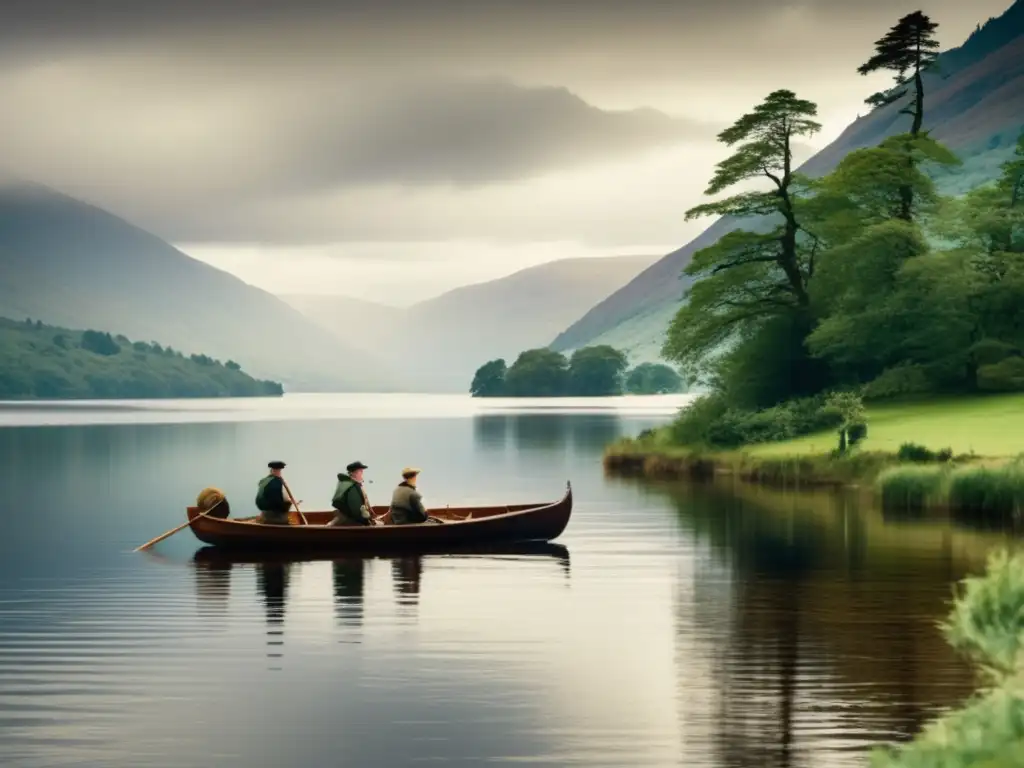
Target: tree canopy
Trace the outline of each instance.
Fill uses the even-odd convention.
[[[764,325],[783,315],[800,327],[809,323],[810,298],[809,283],[814,273],[820,238],[806,226],[802,216],[802,197],[810,188],[809,180],[795,173],[792,164],[793,140],[815,134],[821,127],[815,120],[817,106],[784,89],[770,93],[763,102],[719,134],[719,140],[730,146],[739,145],[734,153],[719,163],[705,194],[713,195],[735,185],[757,179],[766,182],[767,190],[740,192],[724,199],[688,210],[687,218],[710,214],[747,218],[756,215],[766,220],[767,231],[734,230],[695,254],[685,273],[696,278],[687,295],[688,300],[673,321],[661,352],[665,358],[679,363],[689,382],[707,384],[715,371],[707,365],[717,350],[745,342]]]
[[[628,359],[623,352],[608,345],[596,345],[575,350],[570,357],[546,348],[531,349],[521,353],[509,368],[503,359],[491,360],[477,369],[470,387],[471,396],[478,397],[596,397],[622,395],[625,390],[635,394],[656,394],[680,391],[682,383],[678,374],[666,365],[645,363],[630,371]]]
[[[119,398],[139,399],[164,398],[278,396],[284,391],[278,382],[253,379],[234,360],[223,364],[207,355],[195,354],[189,356],[154,342],[133,342],[122,336],[94,330],[77,331],[44,325],[40,320],[16,321],[0,317],[0,399],[96,399]]]
[[[707,402],[683,412],[679,435],[706,441],[711,429],[734,444],[741,434],[792,436],[795,425],[817,428],[830,417],[814,415],[834,392],[852,393],[869,399],[911,394],[947,394],[1024,389],[1024,132],[997,177],[956,198],[940,194],[932,178],[935,169],[956,167],[960,159],[916,124],[923,105],[919,74],[934,63],[933,24],[923,14],[909,14],[876,45],[877,54],[861,69],[889,68],[915,86],[912,129],[848,154],[832,172],[814,181],[802,178],[788,166],[788,140],[801,132],[813,132],[815,107],[786,91],[776,91],[719,136],[725,142],[745,141],[735,154],[721,162],[706,192],[714,195],[737,181],[766,177],[767,191],[747,191],[690,211],[732,215],[751,224],[731,232],[695,254],[685,272],[696,279],[668,329],[661,354],[679,365],[688,380],[708,386]],[[769,415],[740,429],[725,428],[763,410]],[[765,430],[766,418],[777,426]]]
[[[639,365],[628,373],[625,383],[625,390],[632,394],[643,395],[676,393],[681,391],[683,387],[683,382],[681,377],[674,369],[667,365],[647,362]]]

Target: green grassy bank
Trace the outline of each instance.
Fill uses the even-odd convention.
[[[867,408],[868,437],[842,457],[831,456],[838,442],[836,432],[819,433],[788,441],[750,445],[734,451],[711,451],[672,443],[670,426],[630,439],[623,439],[606,447],[603,466],[609,474],[644,476],[661,479],[706,479],[718,475],[732,475],[751,482],[779,487],[856,486],[879,494],[886,506],[908,508],[945,506],[962,510],[979,509],[1001,516],[1019,516],[1024,504],[1024,465],[1015,458],[1024,453],[1024,394],[880,404]],[[900,448],[908,444],[920,447],[916,451]]]

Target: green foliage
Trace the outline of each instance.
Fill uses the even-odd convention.
[[[515,397],[558,397],[566,394],[569,377],[568,360],[564,355],[546,348],[539,348],[521,352],[507,372],[505,378],[505,390],[507,395]]]
[[[987,674],[985,684],[964,706],[933,721],[910,743],[876,750],[871,755],[871,768],[1000,768],[1019,764],[1024,750],[1024,661],[1021,651],[1024,640],[1024,554],[999,550],[990,555],[985,575],[964,579],[943,629],[949,643],[976,663]]]
[[[569,362],[569,379],[566,388],[575,396],[612,396],[622,394],[624,373],[628,367],[628,360],[624,354],[608,345],[598,345],[577,349],[572,355]]]
[[[914,117],[913,133],[918,134],[923,116],[920,105],[923,100],[923,85],[920,77],[922,72],[934,65],[940,43],[933,36],[938,26],[919,10],[902,17],[887,33],[875,43],[875,54],[864,64],[857,69],[860,74],[865,75],[882,70],[893,71],[897,88],[888,92],[876,93],[866,99],[867,103],[879,107],[898,101],[908,92],[905,87],[909,80],[914,84],[915,108],[903,110]]]
[[[951,476],[948,492],[950,507],[955,510],[966,511],[986,517],[1001,517],[1007,519],[1018,517],[1024,502],[1024,471],[1019,464],[1010,464],[999,467],[969,467],[961,469]]]
[[[909,442],[901,444],[897,452],[897,459],[902,462],[926,463],[937,462],[944,462],[949,461],[952,457],[952,450],[947,448],[936,452],[931,450],[924,446]]]
[[[729,449],[749,444],[782,441],[824,430],[838,428],[845,418],[839,409],[827,405],[826,397],[819,397],[796,400],[763,410],[742,410],[731,407],[726,398],[720,394],[711,394],[697,399],[682,410],[670,427],[672,441],[680,445],[720,449]]]
[[[486,363],[476,371],[470,387],[470,392],[473,397],[499,397],[505,393],[505,379],[507,372],[505,359],[495,359]]]
[[[1015,156],[998,168],[999,178],[971,189],[959,200],[940,196],[933,178],[962,164],[960,158],[921,129],[924,89],[919,74],[934,63],[936,25],[919,11],[905,16],[876,44],[875,55],[859,70],[865,73],[887,68],[897,76],[898,89],[875,99],[884,103],[912,93],[905,111],[915,118],[910,130],[848,154],[831,173],[813,182],[792,171],[789,139],[817,131],[816,107],[787,91],[777,90],[718,137],[736,151],[719,164],[705,194],[714,195],[739,183],[763,181],[767,191],[749,190],[691,209],[686,216],[723,215],[757,222],[750,230],[734,230],[695,254],[684,272],[694,280],[667,330],[661,354],[679,365],[687,384],[707,386],[713,394],[679,417],[671,434],[682,444],[728,447],[804,434],[788,416],[792,401],[804,402],[830,391],[854,391],[869,401],[902,396],[1024,391],[1024,133],[1018,138]],[[863,441],[862,420],[840,417],[838,454]]]
[[[628,360],[624,353],[608,345],[598,345],[577,349],[569,359],[560,353],[545,348],[523,351],[508,369],[503,359],[492,360],[477,369],[470,387],[473,397],[596,397],[621,395],[625,386],[632,394],[655,394],[680,391],[681,383],[679,375],[668,366],[648,363],[642,364],[627,374]]]
[[[0,399],[73,399],[275,396],[283,393],[278,382],[255,380],[237,366],[223,365],[205,355],[194,355],[189,359],[154,343],[132,342],[120,336],[121,345],[109,333],[92,330],[76,331],[46,326],[39,321],[26,323],[0,318]]]
[[[925,367],[903,362],[883,371],[876,378],[866,384],[862,389],[864,400],[874,400],[929,393],[932,389],[932,384],[929,378]]]
[[[941,496],[945,480],[944,470],[938,466],[899,466],[886,469],[877,477],[876,484],[880,492],[882,507],[887,510],[920,511],[937,502]]]
[[[676,371],[667,365],[655,363],[642,363],[628,372],[625,381],[625,390],[631,394],[640,395],[646,395],[676,393],[681,391],[683,387],[682,379]]]
[[[110,334],[91,330],[87,330],[81,333],[80,344],[81,348],[99,355],[110,356],[118,354],[121,348],[114,340]]]
[[[859,394],[851,392],[836,392],[828,395],[822,409],[823,413],[833,415],[838,419],[839,443],[837,451],[840,455],[845,453],[850,445],[848,435],[849,431],[854,428],[858,428],[858,442],[866,433],[866,416],[862,400]]]
[[[684,272],[698,278],[689,291],[687,304],[679,310],[671,325],[661,352],[666,359],[679,363],[689,383],[705,383],[712,374],[704,359],[717,348],[751,336],[765,322],[786,313],[805,313],[810,302],[808,288],[818,238],[803,229],[798,216],[800,196],[811,184],[792,170],[792,140],[810,135],[821,129],[815,120],[817,106],[787,90],[777,90],[719,135],[719,140],[731,147],[738,145],[734,153],[720,163],[705,193],[712,196],[740,183],[757,179],[770,185],[767,192],[748,191],[688,210],[687,219],[709,215],[768,217],[772,227],[764,233],[739,230],[728,233],[714,244],[697,252]]]
[[[1017,356],[1012,356],[992,364],[980,366],[977,370],[977,385],[980,390],[994,392],[1007,392],[1024,391],[1024,358]]]

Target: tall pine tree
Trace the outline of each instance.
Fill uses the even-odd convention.
[[[751,333],[774,318],[784,318],[800,330],[809,322],[810,298],[808,284],[812,274],[817,240],[805,231],[800,220],[801,195],[809,183],[794,172],[792,146],[797,137],[809,136],[820,130],[816,105],[787,90],[776,90],[717,136],[721,142],[736,149],[733,154],[719,163],[705,194],[712,195],[756,179],[768,182],[766,191],[743,191],[718,201],[698,206],[686,212],[689,219],[707,214],[766,220],[766,231],[736,230],[696,253],[684,273],[697,278],[688,293],[688,303],[680,309],[670,327],[662,350],[667,359],[679,362],[690,382],[701,380],[708,371],[709,353]],[[807,329],[795,331],[799,337]]]
[[[922,132],[924,117],[924,93],[923,72],[934,65],[939,44],[933,37],[938,25],[919,10],[902,17],[882,38],[875,42],[875,54],[857,70],[863,75],[882,70],[895,72],[896,87],[892,90],[876,93],[866,99],[867,103],[879,107],[891,104],[903,98],[908,92],[907,85],[913,84],[914,97],[911,103],[899,111],[912,117],[911,128],[903,144],[908,173],[912,174],[916,161],[914,153],[915,146]],[[900,187],[900,203],[899,218],[912,222],[914,214],[914,190],[908,183]]]
[[[913,104],[900,111],[912,116],[911,135],[916,138],[922,130],[924,111],[924,97],[923,72],[934,65],[939,44],[933,37],[938,25],[920,11],[916,11],[901,18],[875,45],[876,53],[856,71],[863,75],[882,70],[895,71],[896,89],[877,93],[865,99],[867,103],[877,107],[893,103],[907,94],[907,85],[913,83],[914,93]]]

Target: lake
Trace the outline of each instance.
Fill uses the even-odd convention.
[[[983,566],[985,552],[1003,536],[934,522],[891,519],[840,494],[786,495],[726,484],[695,487],[604,478],[600,459],[605,442],[669,420],[685,397],[486,402],[444,395],[290,395],[274,400],[0,404],[0,484],[7,499],[0,520],[0,764],[7,766],[217,766],[481,764],[732,767],[863,766],[865,749],[880,741],[904,739],[973,690],[971,671],[945,645],[935,623],[945,615],[953,581]],[[366,463],[370,501],[385,504],[404,464],[423,467],[420,486],[428,505],[554,501],[571,480],[575,501],[572,520],[557,545],[535,553],[332,560],[285,564],[248,563],[207,556],[188,528],[142,554],[131,549],[184,521],[184,510],[207,485],[223,489],[236,516],[250,514],[256,483],[274,458],[289,463],[284,475],[305,509],[328,508],[336,474],[356,458]]]

